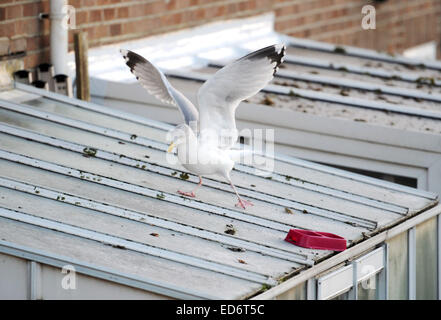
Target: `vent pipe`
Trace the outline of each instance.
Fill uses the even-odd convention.
[[[67,65],[68,43],[68,23],[67,25],[68,17],[67,13],[68,11],[67,0],[50,0],[50,50],[51,62],[54,67],[55,74],[67,74]]]

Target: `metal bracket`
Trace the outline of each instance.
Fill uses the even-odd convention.
[[[40,20],[50,19],[50,14],[48,13],[40,13],[39,12],[38,17]]]

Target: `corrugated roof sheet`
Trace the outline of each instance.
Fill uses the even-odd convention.
[[[252,103],[269,105],[275,108],[281,108],[304,113],[335,118],[339,118],[390,127],[436,134],[441,134],[441,74],[440,69],[432,68],[424,64],[406,63],[397,58],[390,57],[385,61],[381,60],[382,56],[359,57],[350,55],[350,50],[336,45],[332,51],[318,50],[310,47],[300,49],[291,45],[289,39],[286,60],[272,82],[260,93],[247,100]],[[196,67],[192,70],[170,70],[167,75],[175,78],[175,86],[190,91],[196,91],[200,82],[205,80],[228,61],[208,61],[208,67]],[[296,45],[302,41],[295,41]]]
[[[275,155],[275,170],[267,178],[256,175],[252,167],[242,164],[237,164],[231,176],[241,195],[252,200],[255,205],[245,211],[234,207],[235,196],[227,182],[215,177],[207,178],[194,200],[176,194],[176,189],[189,189],[198,182],[198,178],[181,167],[165,162],[165,133],[173,126],[18,84],[16,89],[0,93],[0,248],[28,255],[38,255],[81,264],[92,270],[101,270],[131,280],[130,284],[176,298],[223,298],[236,299],[250,297],[261,290],[330,256],[333,252],[300,248],[283,240],[291,227],[331,232],[344,237],[352,245],[437,203],[437,195],[282,155]]]

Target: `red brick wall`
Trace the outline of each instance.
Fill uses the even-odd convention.
[[[391,52],[398,51],[422,43],[433,40],[439,41],[441,34],[441,0],[391,0],[375,5],[377,10],[376,30],[362,30],[361,25],[361,6],[374,2],[366,0],[168,0],[68,0],[69,4],[76,8],[76,28],[88,31],[90,47],[116,42],[134,39],[194,26],[217,20],[245,17],[272,11],[276,14],[276,30],[290,35],[336,43],[353,45]],[[40,21],[37,17],[39,12],[49,12],[49,0],[0,0],[0,56],[8,44],[11,51],[26,50],[25,67],[32,67],[41,62],[49,60],[49,20]],[[72,44],[72,31],[70,31],[70,41]]]
[[[328,0],[288,1],[278,0],[274,7],[276,15],[276,30],[297,37],[308,38],[328,42],[351,45],[390,52],[400,52],[407,48],[423,43],[434,40],[438,42],[441,40],[441,0],[389,0],[378,4],[373,1],[353,0]],[[361,8],[367,4],[375,4],[376,12],[376,30],[365,30],[361,28]]]

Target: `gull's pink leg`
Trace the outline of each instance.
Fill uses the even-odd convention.
[[[190,197],[195,197],[196,195],[195,196],[195,192],[202,184],[202,178],[203,177],[199,176],[199,182],[195,189],[194,190],[190,192],[186,192],[179,190],[178,191],[179,194]]]
[[[242,207],[244,209],[246,209],[246,206],[253,206],[254,204],[250,201],[241,199],[241,198],[238,193],[236,189],[231,180],[229,182],[235,193],[238,198],[238,203],[234,206],[239,207],[239,206]]]

